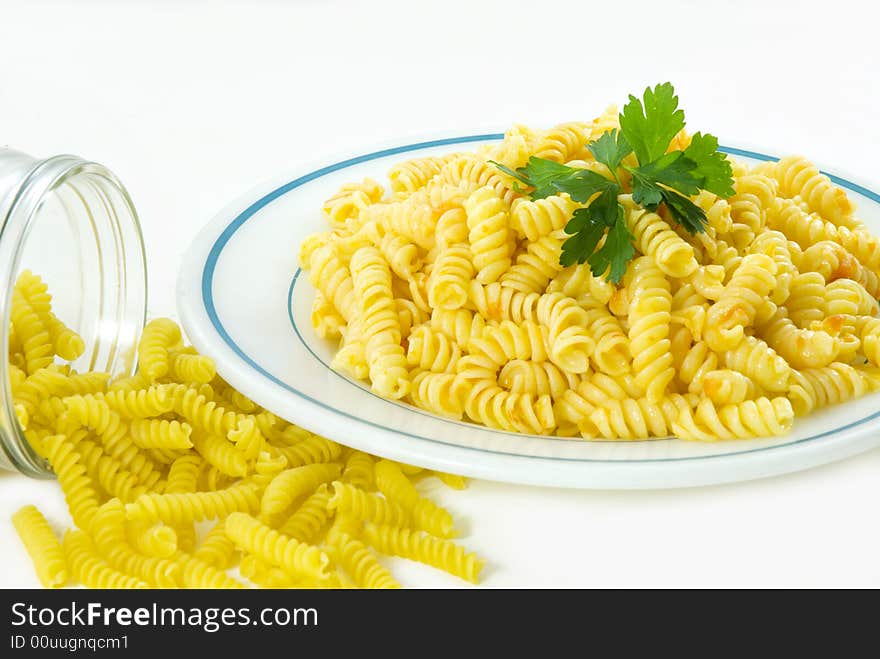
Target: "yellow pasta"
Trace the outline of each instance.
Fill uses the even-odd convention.
[[[374,460],[370,455],[360,451],[353,451],[346,460],[344,469],[341,476],[342,481],[353,485],[363,490],[368,491],[375,489],[374,465]]]
[[[389,267],[377,249],[365,246],[353,256],[351,265],[354,278],[354,293],[358,302],[357,306],[363,318],[362,334],[365,346],[365,356],[369,365],[371,381],[375,390],[381,395],[399,398],[406,395],[409,389],[409,379],[406,367],[405,351],[400,344],[401,338],[399,319],[394,310]]]
[[[391,589],[400,588],[400,584],[395,580],[389,571],[380,564],[376,558],[365,544],[345,533],[341,533],[336,538],[334,544],[335,553],[340,564],[351,576],[357,586],[364,588],[377,589]]]
[[[163,449],[184,450],[193,447],[190,437],[192,429],[188,424],[175,421],[152,419],[136,419],[131,422],[129,429],[133,443],[138,447],[144,449]]]
[[[36,507],[29,505],[23,507],[13,515],[12,520],[16,530],[34,564],[35,569],[42,585],[47,588],[56,588],[64,585],[68,578],[68,573],[64,553],[61,544],[44,517]]]
[[[228,575],[223,571],[191,555],[181,553],[177,558],[178,563],[181,567],[181,579],[183,587],[195,589],[240,589],[247,588],[244,584]]]
[[[341,466],[337,463],[316,463],[292,468],[284,471],[273,478],[264,491],[259,508],[263,516],[271,516],[283,512],[299,497],[314,491],[320,484],[330,482],[339,477],[341,473]]]
[[[72,576],[78,581],[89,588],[147,588],[148,584],[113,568],[100,557],[88,535],[84,531],[69,530],[64,537],[64,550]]]
[[[297,509],[284,523],[279,526],[279,532],[301,542],[312,543],[317,540],[332,514],[330,507],[331,494],[325,482],[319,486]]]
[[[282,568],[290,574],[320,579],[328,578],[330,561],[326,554],[317,547],[303,543],[283,535],[263,524],[258,520],[244,513],[232,513],[227,517],[225,526],[228,537],[239,547],[265,561]]]
[[[285,422],[233,389],[214,372],[213,362],[182,343],[179,328],[164,320],[151,326],[147,344],[157,357],[141,361],[142,374],[112,380],[103,373],[77,373],[64,363],[48,363],[48,359],[73,354],[72,332],[62,335],[57,318],[57,334],[39,367],[29,374],[24,347],[31,335],[16,332],[10,345],[10,377],[16,413],[29,441],[54,468],[77,529],[67,532],[63,548],[39,511],[25,506],[13,519],[45,587],[61,586],[69,579],[91,587],[240,588],[247,586],[226,573],[240,561],[241,574],[266,587],[398,587],[397,583],[360,539],[362,522],[350,512],[364,513],[363,501],[331,507],[331,482],[380,501],[383,506],[401,508],[375,494],[374,458]],[[424,359],[431,363],[433,342],[478,335],[483,327],[471,310],[457,309],[431,326],[429,316],[407,299],[397,299],[394,312],[411,314],[405,334],[420,326],[427,340]],[[38,321],[51,315],[51,298],[43,281],[26,274],[17,288]],[[419,497],[416,515],[406,511],[398,514],[444,534],[452,527],[448,514]],[[443,188],[432,193],[430,202],[440,205],[464,203],[465,193]],[[195,523],[214,519],[213,527],[198,544]],[[159,361],[169,366],[163,375],[142,372]],[[395,518],[372,511],[370,518],[386,522]],[[373,194],[365,188],[348,190],[354,196]],[[333,212],[345,213],[342,203]],[[347,216],[347,226],[358,220]],[[407,467],[407,474],[422,471]]]
[[[511,265],[510,255],[512,250],[508,216],[503,201],[491,187],[483,187],[473,193],[465,203],[469,233],[468,237],[473,258],[473,266],[476,271],[476,280],[484,285],[497,281]]]
[[[139,360],[139,373],[149,380],[154,381],[168,373],[170,366],[170,351],[178,346],[181,340],[181,333],[179,327],[172,320],[165,318],[160,318],[152,321],[145,327],[138,346]]]
[[[628,317],[630,322],[629,339],[630,349],[633,355],[633,367],[638,385],[646,391],[649,400],[654,403],[659,402],[675,374],[672,364],[672,355],[670,351],[669,331],[671,303],[670,286],[653,257],[646,256],[634,261],[630,270],[631,278],[626,282],[631,298]]]
[[[403,506],[395,501],[384,498],[376,494],[366,492],[349,484],[338,482],[333,482],[333,493],[328,502],[330,508],[364,521],[370,521],[380,524],[385,524],[393,526],[409,526],[412,522],[411,516]]]
[[[789,198],[797,196],[803,199],[808,205],[811,211],[819,213],[835,224],[854,228],[860,225],[852,219],[853,205],[843,190],[831,184],[827,176],[821,174],[817,167],[803,157],[790,156],[780,160],[771,171],[778,181],[781,194]]]
[[[454,535],[453,519],[450,513],[427,498],[420,496],[413,485],[396,464],[386,460],[376,463],[376,483],[380,491],[391,503],[398,502],[402,510],[410,513],[416,526],[436,536],[448,538]],[[361,519],[380,516],[383,520],[373,520],[380,524],[401,525],[405,523],[400,511],[379,503],[375,497],[364,496],[344,486],[336,489],[337,503],[345,501],[342,506]],[[363,512],[358,514],[354,510]]]
[[[422,532],[404,528],[366,524],[364,533],[366,541],[380,552],[388,555],[399,556],[427,564],[471,582],[476,583],[484,562],[475,555],[467,553],[464,548],[449,540],[437,538]]]
[[[432,308],[450,310],[459,309],[465,305],[468,299],[468,286],[475,273],[475,268],[470,246],[463,244],[456,244],[448,247],[440,251],[432,267],[427,289],[428,301]]]

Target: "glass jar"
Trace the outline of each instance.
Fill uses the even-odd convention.
[[[79,371],[104,371],[115,375],[130,374],[134,366],[136,344],[145,321],[147,288],[145,254],[140,226],[130,197],[116,177],[103,166],[68,154],[41,160],[10,149],[0,149],[0,341],[8,352],[12,295],[17,275],[26,268],[43,278],[53,296],[53,313],[83,338],[87,349],[72,367]],[[33,451],[18,422],[12,399],[7,355],[0,362],[0,468],[16,470],[33,477],[52,477],[47,463]]]

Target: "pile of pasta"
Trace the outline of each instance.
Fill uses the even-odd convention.
[[[308,236],[300,246],[300,263],[316,290],[311,322],[319,336],[339,343],[332,367],[369,384],[382,397],[402,400],[439,415],[513,432],[616,440],[671,436],[704,441],[778,435],[790,430],[794,417],[874,391],[880,382],[880,321],[877,306],[880,242],[857,218],[850,198],[804,157],[790,157],[752,167],[734,161],[735,194],[727,200],[704,191],[691,199],[708,215],[707,231],[692,236],[669,217],[662,205],[656,214],[639,207],[628,193],[620,197],[637,252],[619,286],[591,273],[589,265],[560,266],[566,224],[580,206],[564,193],[534,201],[490,161],[517,169],[534,156],[610,175],[588,150],[587,143],[619,125],[614,107],[590,123],[566,123],[544,131],[516,125],[501,141],[470,152],[406,161],[389,170],[390,191],[371,179],[346,185],[323,206],[330,230]],[[670,148],[684,148],[691,138],[682,130]]]
[[[166,318],[149,322],[140,340],[138,374],[114,380],[104,373],[77,373],[63,362],[77,359],[85,349],[84,341],[53,315],[48,289],[39,277],[25,270],[15,284],[9,352],[12,393],[20,425],[35,451],[50,462],[64,493],[74,525],[59,541],[45,517],[33,506],[24,506],[12,519],[45,587],[75,583],[98,588],[241,588],[253,585],[276,588],[400,587],[376,554],[410,558],[475,583],[484,562],[451,539],[455,533],[452,515],[416,489],[415,482],[434,476],[457,490],[467,486],[463,478],[375,458],[280,420],[228,385],[216,373],[213,361],[184,345],[179,325]]]

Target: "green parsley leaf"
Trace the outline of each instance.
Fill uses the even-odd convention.
[[[584,263],[595,250],[598,243],[606,231],[606,225],[590,212],[588,208],[576,210],[572,218],[566,226],[566,232],[572,235],[563,243],[560,258],[560,263],[564,268],[578,263]]]
[[[614,199],[619,191],[619,186],[613,181],[597,173],[587,169],[577,169],[575,174],[567,178],[557,180],[554,184],[558,192],[564,192],[569,194],[572,200],[581,203],[586,203],[598,192],[611,192]]]
[[[688,195],[696,194],[699,190],[702,179],[694,175],[696,168],[696,163],[685,157],[683,151],[677,151],[663,155],[658,159],[644,166],[630,169],[634,177],[642,181],[650,181],[677,190],[682,193]]]
[[[621,129],[626,139],[633,149],[640,164],[646,164],[654,161],[664,154],[671,140],[685,126],[684,113],[678,107],[678,98],[671,83],[667,82],[645,90],[644,95],[644,106],[638,98],[631,95],[620,116]]]
[[[683,152],[686,158],[695,163],[694,175],[701,179],[699,187],[724,198],[731,197],[734,193],[732,167],[725,154],[718,151],[718,139],[713,135],[697,132],[692,136],[690,145]]]
[[[493,160],[489,160],[488,162],[493,165],[504,173],[515,179],[514,186],[515,191],[522,194],[524,191],[519,185],[518,183],[522,183],[528,186],[531,185],[530,180],[523,174]]]
[[[592,272],[596,277],[601,276],[608,271],[607,279],[615,284],[619,283],[625,272],[629,261],[633,258],[635,251],[632,244],[633,238],[626,226],[623,207],[617,203],[617,217],[613,226],[608,230],[604,245],[588,259]]]
[[[603,133],[598,139],[591,142],[588,146],[590,151],[598,162],[605,164],[612,172],[615,172],[624,158],[632,152],[632,148],[627,141],[623,133],[614,128],[613,130]]]
[[[704,232],[707,224],[707,219],[704,211],[693,203],[690,199],[672,190],[661,188],[661,194],[666,205],[673,217],[692,234]]]
[[[565,232],[572,236],[563,243],[560,264],[566,267],[578,263],[584,263],[592,255],[606,228],[615,224],[618,214],[617,188],[604,190],[587,208],[577,209],[565,227]]]
[[[526,166],[518,168],[515,172],[509,168],[494,161],[489,161],[502,171],[534,189],[530,196],[534,199],[540,199],[560,193],[558,185],[564,185],[566,181],[577,175],[581,170],[557,163],[553,161],[533,156],[530,157]]]
[[[569,194],[574,201],[585,203],[598,192],[610,189],[617,189],[617,183],[591,170],[570,167],[548,160],[532,156],[526,166],[519,168],[515,171],[494,161],[489,161],[502,171],[534,189],[531,195],[532,199],[539,199],[565,192]]]
[[[684,127],[684,113],[678,106],[678,99],[670,82],[645,89],[642,100],[631,95],[620,116],[620,129],[608,131],[587,145],[594,158],[609,168],[612,177],[606,177],[592,170],[575,168],[532,156],[526,165],[515,170],[493,161],[497,168],[514,179],[514,189],[523,194],[523,186],[530,188],[532,199],[539,199],[566,192],[576,202],[589,205],[575,211],[564,229],[569,236],[563,244],[560,259],[563,266],[587,262],[595,275],[619,282],[635,252],[625,220],[625,210],[617,198],[623,190],[617,171],[621,166],[632,175],[632,197],[634,202],[650,212],[665,204],[670,216],[692,234],[704,231],[707,224],[706,213],[688,198],[703,189],[725,198],[734,194],[732,168],[725,154],[719,152],[717,137],[697,132],[686,149],[666,153],[671,141]],[[637,166],[623,164],[624,158],[635,152]]]

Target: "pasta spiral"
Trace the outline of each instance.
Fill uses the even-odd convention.
[[[520,324],[509,321],[502,321],[498,326],[485,328],[480,338],[473,339],[468,347],[471,353],[487,355],[497,367],[515,359],[521,360],[546,361],[549,357],[549,330],[546,326],[527,321]]]
[[[318,435],[313,435],[293,445],[276,449],[286,457],[289,467],[297,467],[319,463],[329,463],[339,458],[342,451],[341,445]]]
[[[171,411],[173,407],[173,400],[169,385],[157,385],[145,389],[134,391],[117,390],[104,393],[100,398],[108,404],[111,409],[126,419],[141,419],[151,417],[158,417]]]
[[[762,389],[772,392],[786,391],[791,373],[791,368],[789,364],[762,340],[748,335],[735,349],[721,353],[721,362],[728,368],[737,370],[756,382]]]
[[[290,574],[320,579],[329,577],[328,569],[330,562],[328,556],[317,547],[296,541],[263,524],[258,520],[244,513],[237,512],[229,515],[225,523],[226,532],[230,539],[243,550],[265,561],[282,568]]]
[[[466,580],[475,583],[484,564],[476,555],[467,553],[464,548],[449,540],[439,539],[425,533],[404,528],[367,524],[363,533],[368,543],[384,554],[403,557],[430,565]]]
[[[346,460],[340,481],[352,484],[352,485],[366,491],[371,491],[375,489],[374,466],[374,461],[371,456],[360,451],[353,451]]]
[[[179,326],[172,320],[165,318],[161,318],[150,321],[145,327],[138,345],[139,363],[138,369],[141,374],[150,381],[154,381],[166,375],[170,368],[170,351],[179,345],[182,338]]]
[[[508,221],[503,201],[491,187],[482,187],[470,195],[465,203],[469,233],[468,238],[473,256],[473,265],[476,271],[476,280],[482,284],[487,284],[497,281],[510,266],[511,240],[507,227]]]
[[[521,238],[534,242],[545,236],[564,228],[580,204],[573,202],[567,193],[536,200],[518,199],[513,202],[510,213],[510,224],[513,231]]]
[[[584,421],[579,425],[582,434],[589,437],[632,439],[646,438],[650,436],[663,437],[670,433],[672,425],[677,419],[682,410],[690,410],[694,405],[693,396],[685,396],[673,394],[663,398],[657,403],[652,403],[646,398],[614,400],[604,401],[601,407],[596,407],[589,415],[589,424]]]
[[[35,506],[29,505],[21,508],[12,517],[13,524],[17,532],[34,564],[39,580],[45,588],[55,588],[63,586],[68,578],[67,566],[65,561],[64,552],[60,543],[42,513]]]
[[[236,428],[239,420],[239,415],[232,411],[224,408],[200,393],[198,389],[185,385],[172,385],[172,390],[173,411],[185,419],[194,429],[217,436],[223,437]]]
[[[126,588],[137,589],[148,588],[147,584],[139,579],[125,574],[114,569],[102,559],[98,555],[91,540],[84,531],[68,530],[64,537],[64,550],[72,576],[81,583],[91,588],[106,588],[119,589]]]
[[[563,395],[565,391],[576,387],[579,380],[573,374],[563,371],[557,366],[551,362],[545,362],[517,359],[508,362],[503,367],[498,375],[498,385],[514,393],[524,393],[536,396],[548,395],[555,399]]]
[[[309,280],[315,288],[321,292],[324,298],[330,302],[346,322],[350,322],[354,315],[353,279],[349,270],[339,257],[333,245],[328,244],[318,248],[311,254],[309,274]]]
[[[368,361],[373,389],[381,395],[396,398],[404,397],[410,388],[404,351],[400,344],[401,336],[398,316],[394,312],[391,288],[390,272],[380,253],[374,248],[362,248],[353,256],[351,265],[355,283],[355,292],[364,325],[365,355]]]
[[[119,460],[123,467],[129,470],[142,482],[155,482],[156,468],[153,462],[138,450],[129,435],[129,427],[121,420],[120,416],[110,409],[107,403],[92,396],[73,396],[63,399],[71,417],[78,422],[93,429],[101,438],[104,450],[111,456]]]
[[[747,399],[755,398],[758,391],[753,381],[738,371],[727,369],[720,369],[706,372],[702,379],[703,392],[715,405],[723,405],[742,402]]]
[[[461,351],[456,343],[441,332],[432,330],[429,325],[422,325],[413,329],[408,339],[407,358],[409,365],[425,370],[439,373],[450,372],[461,356]]]
[[[401,588],[400,586],[387,569],[383,567],[365,544],[345,533],[340,533],[334,543],[338,562],[351,576],[357,586],[362,588],[391,589]]]
[[[693,247],[679,237],[659,215],[636,208],[630,207],[626,212],[627,227],[634,237],[636,246],[642,254],[653,257],[658,268],[667,275],[679,278],[686,277],[698,269],[698,264],[694,256]]]
[[[851,366],[843,363],[835,362],[826,367],[793,371],[792,384],[788,394],[796,414],[804,414],[828,405],[841,403],[863,395],[871,389],[864,376]]]
[[[779,397],[771,399],[763,397],[749,401],[717,407],[707,398],[701,400],[692,415],[691,410],[683,410],[678,420],[672,425],[677,436],[683,439],[702,441],[714,441],[718,439],[742,439],[757,436],[773,436],[783,434],[790,428],[794,415],[792,404],[787,398]]]
[[[786,302],[786,307],[792,321],[799,327],[807,327],[814,321],[819,321],[824,317],[825,301],[825,285],[823,276],[817,272],[803,272],[793,277],[789,296]]]
[[[466,309],[458,309],[454,311],[435,309],[432,313],[430,319],[430,325],[432,329],[442,332],[460,346],[467,346],[472,338],[479,338],[482,334],[486,322],[483,316]]]
[[[851,279],[862,285],[872,297],[877,297],[880,292],[880,277],[873,271],[862,264],[840,244],[830,241],[820,241],[804,250],[801,265],[801,269],[806,273],[813,272],[821,274],[826,282],[830,282],[840,279]]]
[[[377,462],[375,474],[378,488],[392,503],[397,502],[405,512],[412,514],[413,521],[416,526],[436,536],[449,538],[454,535],[453,520],[450,513],[427,498],[420,496],[413,485],[396,464],[386,460]],[[406,523],[398,510],[382,508],[375,498],[362,496],[343,487],[341,491],[337,491],[338,497],[337,502],[345,501],[350,505],[342,505],[344,509],[351,508],[351,513],[363,519],[372,512],[372,517],[383,517],[383,520],[373,519],[378,523],[394,525],[402,525]]]
[[[799,196],[807,203],[811,211],[819,213],[835,224],[856,228],[860,225],[852,218],[853,206],[843,190],[831,184],[827,176],[821,174],[816,166],[800,156],[790,156],[780,160],[772,170],[779,184],[779,191],[788,198]]]
[[[181,553],[176,559],[181,568],[181,581],[186,588],[199,589],[244,589],[245,585],[229,576],[224,572],[205,562],[193,556]]]
[[[21,341],[27,373],[32,374],[52,364],[54,351],[50,336],[38,315],[30,304],[18,290],[14,290],[11,315],[11,322],[17,337]]]
[[[860,315],[873,316],[878,313],[878,301],[859,282],[849,279],[836,279],[825,286],[825,309],[826,315]]]
[[[672,364],[672,356],[670,352],[669,331],[671,303],[670,286],[652,257],[647,256],[634,260],[631,264],[625,280],[632,296],[629,307],[629,341],[633,359],[633,367],[637,384],[645,390],[649,401],[656,403],[660,401],[675,374]]]
[[[320,485],[279,528],[280,533],[305,543],[313,543],[318,537],[331,515],[330,506],[331,497],[327,483]]]
[[[555,231],[550,234],[530,243],[524,252],[516,257],[516,262],[500,278],[501,285],[524,292],[542,293],[546,288],[551,278],[562,269],[560,258],[562,245],[568,236],[563,231]]]
[[[516,195],[506,177],[480,157],[468,154],[464,154],[446,163],[441,170],[439,177],[440,181],[456,185],[466,181],[472,183],[475,189],[487,187],[491,189],[508,207]]]
[[[196,549],[192,556],[219,570],[224,570],[232,567],[235,562],[236,548],[234,544],[228,537],[226,533],[225,521],[220,521],[210,530],[203,541]]]
[[[208,357],[183,351],[172,351],[169,355],[170,371],[173,378],[180,382],[202,384],[210,382],[214,379],[216,372],[214,360]]]
[[[225,438],[198,431],[190,436],[191,443],[205,460],[207,462],[223,474],[234,477],[242,477],[248,473],[248,461],[244,453],[236,448],[234,444],[228,442]]]
[[[533,151],[535,156],[561,163],[583,158],[591,157],[586,145],[589,142],[592,128],[590,124],[578,122],[572,122],[558,125],[542,133],[534,144]]]
[[[175,421],[152,419],[136,419],[131,422],[129,429],[133,443],[140,448],[152,448],[184,450],[193,447],[190,438],[192,429],[188,424]]]
[[[708,310],[706,339],[712,349],[718,351],[733,350],[744,338],[744,328],[754,323],[765,300],[774,286],[774,277],[778,269],[775,260],[764,254],[750,254],[743,259],[721,296]]]
[[[189,522],[223,518],[234,512],[254,512],[259,510],[260,504],[257,487],[251,482],[243,482],[226,489],[217,491],[175,494],[144,494],[134,502],[126,505],[126,515],[129,520],[150,523],[159,521],[175,526]]]
[[[319,463],[296,467],[283,471],[270,482],[264,491],[259,508],[263,516],[269,516],[284,512],[298,497],[313,491],[322,483],[330,482],[338,478],[341,473],[341,465],[334,463]]]
[[[393,192],[405,192],[410,193],[422,187],[441,171],[442,167],[448,162],[458,157],[458,154],[452,154],[448,156],[421,158],[407,161],[393,167],[388,174]]]
[[[840,348],[837,341],[829,334],[823,330],[816,331],[797,328],[791,320],[784,314],[784,308],[776,312],[763,329],[763,334],[768,345],[773,349],[794,368],[816,368],[828,365],[837,357]]]
[[[459,392],[460,380],[454,374],[443,374],[424,371],[414,377],[410,398],[417,406],[437,414],[455,419],[460,419],[464,411],[464,405]]]
[[[333,483],[333,493],[328,504],[331,509],[337,509],[344,514],[350,515],[361,520],[394,526],[411,526],[411,518],[406,509],[399,503],[359,489],[353,486],[338,481]]]
[[[63,436],[58,435],[48,437],[43,440],[47,458],[56,474],[72,517],[75,523],[82,528],[87,528],[99,505],[99,497],[91,479],[87,476],[80,454],[75,451],[73,445]]]
[[[427,295],[429,304],[435,309],[454,310],[463,307],[468,299],[468,285],[473,278],[475,271],[470,249],[467,245],[461,244],[449,247],[441,251],[434,265],[428,281]]]

